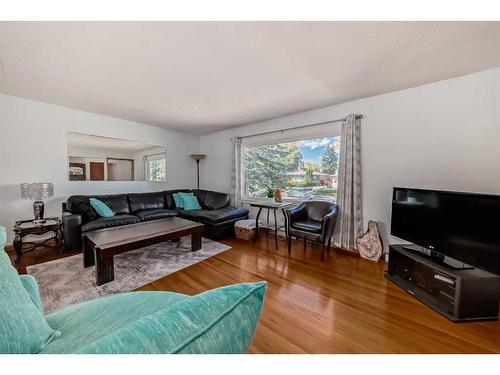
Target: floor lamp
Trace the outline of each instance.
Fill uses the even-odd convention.
[[[197,189],[201,188],[200,187],[199,180],[199,166],[200,160],[204,159],[206,155],[202,154],[191,154],[193,155],[189,155],[195,160],[196,160],[197,170]]]

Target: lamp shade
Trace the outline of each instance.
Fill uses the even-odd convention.
[[[53,183],[21,183],[20,187],[21,193],[21,197],[25,199],[31,199],[35,201],[42,201],[54,195],[54,190]]]
[[[195,160],[201,160],[205,158],[207,156],[203,154],[191,154],[190,156]]]

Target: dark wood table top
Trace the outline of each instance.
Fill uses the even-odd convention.
[[[94,245],[102,250],[112,248],[123,245],[146,240],[150,238],[163,236],[171,234],[177,233],[181,236],[198,232],[202,232],[204,228],[203,224],[176,217],[155,220],[133,224],[102,229],[90,232],[84,234]]]

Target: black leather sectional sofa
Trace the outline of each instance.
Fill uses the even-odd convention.
[[[82,233],[95,230],[176,216],[205,224],[203,236],[216,240],[234,236],[234,223],[239,220],[248,218],[248,209],[230,206],[228,194],[204,190],[193,190],[183,189],[158,192],[87,196],[79,195],[71,196],[62,205],[62,221],[65,250],[74,251],[81,249],[81,241]],[[197,210],[185,210],[177,208],[172,194],[179,192],[193,192],[203,209]],[[116,214],[109,218],[99,217],[88,202],[91,197],[101,200]]]

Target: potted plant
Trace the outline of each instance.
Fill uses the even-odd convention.
[[[266,197],[269,198],[274,198],[274,189],[272,188],[267,188],[266,193]]]

